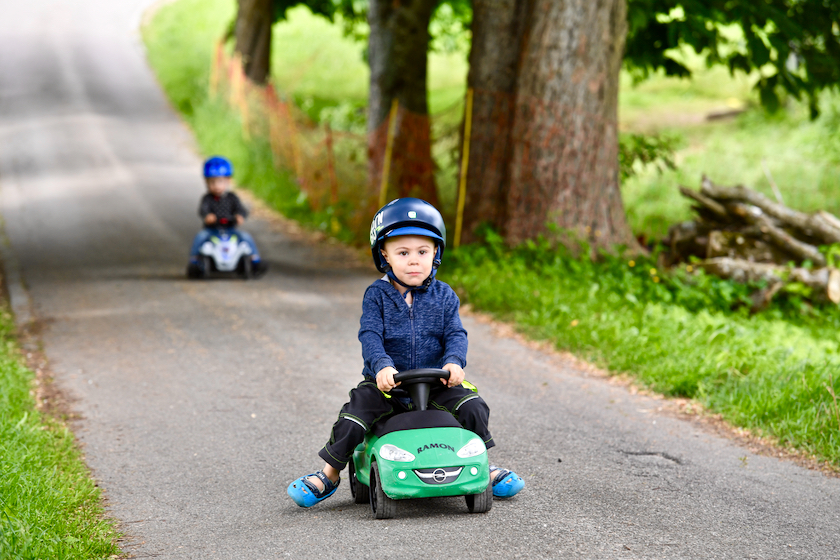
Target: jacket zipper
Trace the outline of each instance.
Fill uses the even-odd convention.
[[[409,308],[409,320],[410,324],[411,344],[411,369],[416,369],[416,351],[415,330],[414,317],[413,313],[414,305],[416,305],[416,294],[415,296],[412,307]]]

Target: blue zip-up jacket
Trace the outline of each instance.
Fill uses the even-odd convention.
[[[413,303],[410,308],[400,293],[391,283],[380,279],[368,287],[363,298],[363,307],[359,334],[364,362],[363,376],[375,380],[376,373],[389,365],[400,371],[424,367],[439,368],[448,363],[458,364],[462,368],[466,366],[467,332],[462,325],[459,314],[460,300],[449,285],[435,279],[425,291],[415,291]]]

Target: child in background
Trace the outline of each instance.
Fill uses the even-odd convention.
[[[384,395],[395,387],[394,374],[400,371],[425,367],[446,369],[450,374],[449,381],[430,391],[429,406],[446,409],[466,428],[481,437],[488,449],[495,445],[488,429],[489,408],[473,386],[464,380],[468,336],[459,317],[459,299],[450,286],[434,278],[444,252],[446,231],[442,216],[432,205],[419,199],[405,198],[392,201],[377,213],[371,226],[370,241],[373,258],[378,270],[387,274],[369,286],[365,293],[359,335],[364,360],[363,381],[350,392],[350,401],[344,405],[333,427],[330,440],[318,454],[326,463],[321,471],[301,477],[290,484],[286,493],[300,506],[309,507],[332,495],[340,483],[340,473],[375,422],[393,414],[409,410],[411,405]],[[512,497],[524,487],[524,481],[512,471],[490,466],[494,497]]]
[[[200,271],[200,263],[198,257],[201,246],[217,233],[220,228],[227,228],[231,230],[250,246],[252,252],[251,257],[255,276],[262,275],[268,269],[262,261],[253,238],[250,234],[235,228],[244,222],[249,213],[236,194],[230,191],[233,171],[232,164],[225,157],[215,156],[205,160],[203,171],[208,192],[201,199],[198,213],[205,227],[195,237],[190,252],[188,275],[197,276]]]

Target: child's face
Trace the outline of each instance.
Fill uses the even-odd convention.
[[[211,177],[206,179],[207,188],[210,193],[215,196],[221,196],[229,189],[231,182],[230,177]]]
[[[419,236],[410,235],[386,239],[382,252],[385,259],[391,267],[398,279],[409,286],[421,286],[431,273],[436,249],[434,241],[430,238]]]

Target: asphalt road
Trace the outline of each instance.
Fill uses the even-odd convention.
[[[340,250],[292,238],[264,219],[248,223],[273,269],[260,281],[187,282],[183,277],[186,251],[199,224],[195,212],[202,189],[200,162],[189,133],[164,100],[145,61],[136,30],[146,0],[10,0],[3,2],[0,20],[0,205],[10,246],[4,252],[17,319],[40,323],[43,348],[59,385],[75,399],[73,405],[83,419],[76,428],[88,462],[109,500],[109,510],[128,534],[124,549],[136,558],[255,559],[283,558],[840,558],[840,481],[780,460],[760,456],[688,423],[657,412],[658,401],[632,394],[466,318],[471,343],[468,375],[491,405],[493,431],[499,446],[490,453],[492,462],[515,469],[526,481],[526,489],[512,501],[498,501],[487,515],[469,515],[461,498],[403,503],[396,520],[374,521],[367,507],[353,505],[346,479],[334,497],[308,511],[295,506],[284,493],[289,480],[321,466],[316,456],[348,391],[361,377],[360,347],[356,337],[362,292],[377,274],[348,267]]]

